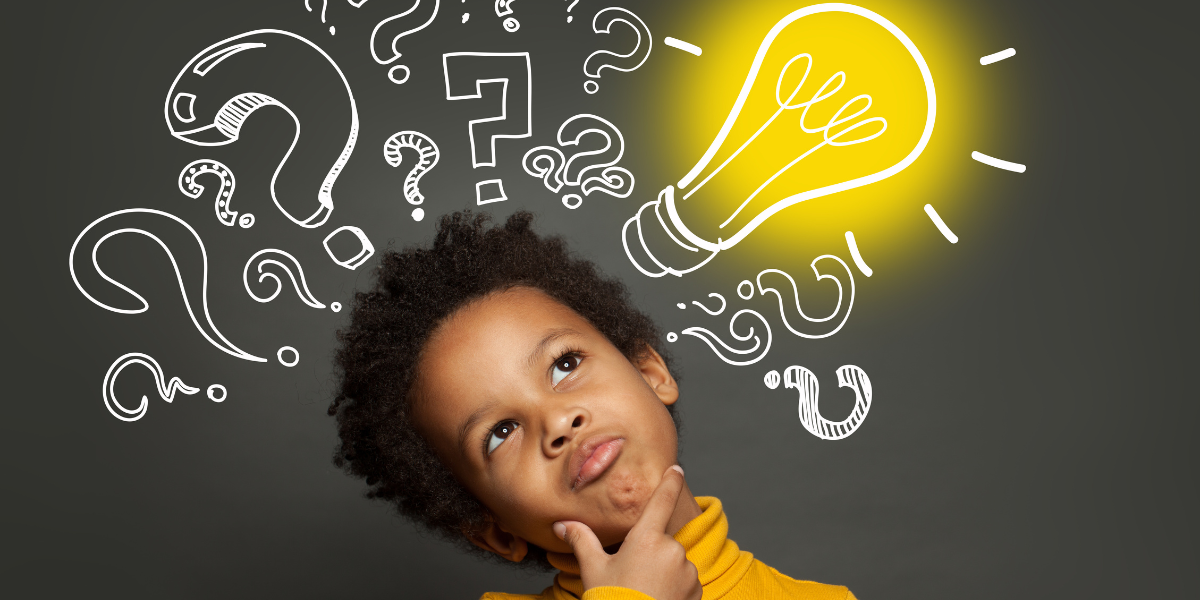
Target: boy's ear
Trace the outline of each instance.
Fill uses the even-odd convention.
[[[528,553],[528,543],[522,538],[508,532],[493,520],[489,519],[488,523],[482,530],[475,532],[463,532],[470,542],[478,547],[503,557],[513,562],[521,562]]]
[[[665,405],[672,405],[679,399],[679,391],[678,386],[661,356],[652,347],[647,344],[645,353],[637,365],[642,377]]]

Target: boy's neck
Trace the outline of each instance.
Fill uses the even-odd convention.
[[[666,532],[673,536],[688,523],[701,515],[703,511],[700,507],[686,482],[685,482],[677,500],[675,509],[668,523]]]

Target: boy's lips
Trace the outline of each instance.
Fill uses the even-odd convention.
[[[609,435],[598,435],[587,439],[577,447],[571,458],[569,465],[572,490],[577,490],[598,478],[615,462],[621,452],[625,439]]]

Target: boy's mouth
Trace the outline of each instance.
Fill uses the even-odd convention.
[[[598,435],[587,439],[577,447],[572,456],[569,464],[572,490],[578,490],[601,476],[616,460],[620,454],[625,440],[616,436],[606,435]]]

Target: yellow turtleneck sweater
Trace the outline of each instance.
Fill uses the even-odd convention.
[[[728,539],[728,523],[720,501],[712,497],[697,497],[696,501],[704,512],[677,532],[673,537],[685,548],[687,557],[696,566],[703,589],[703,600],[856,600],[846,587],[794,580],[759,561],[749,552],[740,551],[736,543]],[[649,596],[637,591],[620,587],[597,587],[584,592],[578,563],[572,554],[549,553],[548,557],[552,565],[560,570],[552,587],[548,587],[539,595],[485,593],[480,600],[652,600]]]

